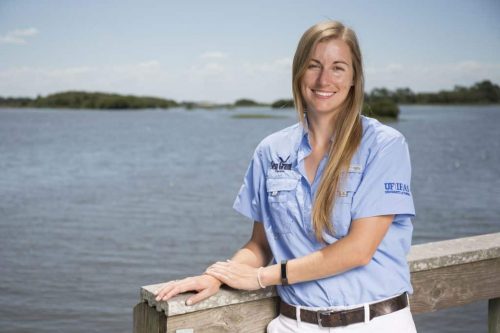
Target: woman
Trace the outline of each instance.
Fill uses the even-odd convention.
[[[300,122],[268,136],[257,147],[234,205],[237,211],[254,220],[253,234],[249,242],[226,262],[218,262],[208,268],[204,275],[168,283],[157,295],[157,300],[165,300],[181,292],[196,290],[200,292],[188,299],[188,304],[193,304],[216,293],[222,283],[238,289],[253,290],[275,284],[281,300],[279,316],[268,325],[268,332],[338,332],[416,332],[408,302],[408,293],[413,293],[406,257],[411,245],[412,226],[410,218],[415,214],[409,185],[411,169],[407,144],[401,133],[370,118],[361,115],[364,93],[364,83],[361,54],[355,33],[339,22],[324,22],[309,28],[301,38],[293,62],[293,95]]]

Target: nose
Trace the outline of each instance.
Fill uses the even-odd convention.
[[[325,69],[321,69],[318,74],[317,81],[317,83],[321,86],[325,86],[331,83],[332,79],[332,75],[329,70]]]

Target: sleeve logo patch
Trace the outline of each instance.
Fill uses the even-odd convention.
[[[409,185],[402,183],[386,182],[385,184],[384,182],[385,189],[385,193],[388,194],[390,193],[395,194],[401,194],[409,196],[411,196],[410,191]]]

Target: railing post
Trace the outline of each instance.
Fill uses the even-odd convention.
[[[500,298],[492,298],[494,299],[489,299],[488,306],[488,332],[491,333],[500,333]]]
[[[166,333],[166,317],[164,312],[156,311],[158,310],[154,307],[149,306],[147,302],[141,302],[134,307],[133,312],[133,333]]]

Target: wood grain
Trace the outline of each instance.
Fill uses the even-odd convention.
[[[158,312],[155,307],[151,307],[145,302],[141,302],[134,307],[133,314],[133,333],[166,333],[166,325],[167,319],[164,312]]]
[[[176,330],[185,329],[193,329],[193,332],[214,333],[239,333],[265,333],[267,325],[270,321],[278,315],[276,309],[277,297],[260,300],[220,307],[171,317],[167,318],[167,333],[176,333]]]

